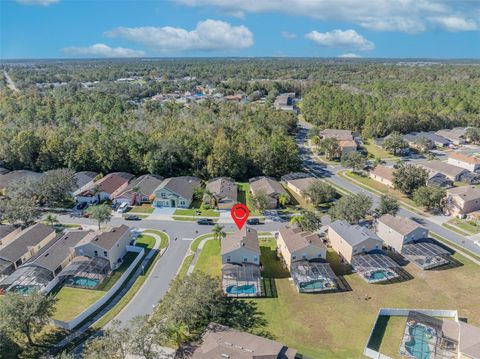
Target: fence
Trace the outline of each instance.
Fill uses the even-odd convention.
[[[393,359],[375,350],[368,347],[371,341],[373,332],[380,316],[398,316],[407,317],[410,311],[415,311],[433,317],[452,318],[456,321],[458,321],[458,310],[446,310],[424,309],[417,309],[395,308],[381,308],[378,313],[368,339],[367,344],[364,349],[363,354],[367,357],[374,359]]]
[[[72,330],[76,327],[100,308],[107,302],[111,299],[111,298],[121,287],[143,257],[145,252],[143,248],[134,246],[127,246],[127,250],[131,252],[138,252],[137,256],[128,268],[117,281],[108,292],[104,293],[106,294],[96,302],[86,309],[75,318],[67,322],[62,321],[53,319],[53,323],[57,326],[68,330]]]

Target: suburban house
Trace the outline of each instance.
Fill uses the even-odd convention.
[[[164,179],[154,192],[155,198],[153,204],[156,207],[188,208],[192,202],[194,197],[195,189],[201,187],[201,183],[200,178],[188,176],[182,176],[180,177],[175,177]]]
[[[408,142],[409,146],[413,148],[419,148],[419,141],[425,141],[426,149],[432,149],[436,147],[446,147],[451,143],[448,139],[432,132],[413,132],[403,136],[404,140]]]
[[[327,233],[328,239],[333,249],[338,253],[350,264],[354,255],[360,254],[382,249],[382,239],[367,229],[358,225],[351,225],[344,221],[338,220],[331,223],[328,227]]]
[[[452,165],[460,167],[472,172],[477,172],[480,168],[480,159],[476,158],[476,157],[456,152],[451,154],[450,154],[448,158],[448,163]]]
[[[446,177],[452,181],[459,181],[464,174],[470,172],[463,168],[455,166],[445,162],[438,160],[432,160],[430,161],[423,161],[416,163],[421,167],[425,169],[432,175],[438,173],[444,174]]]
[[[278,198],[282,195],[288,195],[287,193],[281,184],[273,178],[269,177],[262,176],[249,179],[250,187],[250,192],[254,198],[258,193],[264,192],[269,198],[268,209],[273,209],[277,207],[278,203]]]
[[[404,242],[405,243],[418,240],[423,239],[428,237],[428,230],[420,225],[416,222],[406,217],[397,216],[393,216],[390,214],[386,214],[377,219],[377,226],[376,228],[377,234],[385,243],[387,245],[394,249],[396,252],[401,253]]]
[[[293,359],[297,358],[297,351],[286,346],[276,341],[233,329],[229,327],[214,323],[210,323],[203,334],[201,339],[198,344],[193,347],[194,351],[188,358],[193,359],[226,359],[230,358],[247,359]]]
[[[357,133],[348,130],[330,129],[325,129],[320,132],[321,139],[332,138],[336,139],[338,144],[340,148],[341,154],[342,156],[357,150],[358,143],[357,142],[359,138]]]
[[[471,212],[480,210],[480,188],[472,186],[462,186],[449,189],[446,192],[446,203],[445,210],[446,214],[450,215],[459,216],[457,215],[463,216]]]
[[[75,230],[76,231],[68,231],[55,241],[50,242],[50,244],[46,246],[26,263],[21,266],[23,267],[39,267],[47,270],[55,277],[70,263],[75,256],[75,246],[91,232]]]
[[[7,172],[4,174],[0,174],[0,194],[4,193],[5,189],[12,183],[21,179],[29,177],[33,179],[38,179],[43,176],[43,174],[27,170],[16,170],[14,171]]]
[[[16,235],[22,231],[21,227],[17,227],[12,225],[1,225],[0,223],[0,249],[6,246],[10,243],[12,242]]]
[[[448,139],[450,141],[455,145],[461,145],[466,143],[466,128],[458,127],[457,128],[449,129],[445,129],[437,131],[436,134],[443,137]]]
[[[76,202],[83,203],[92,203],[107,200],[112,200],[126,189],[129,183],[135,175],[123,172],[114,172],[116,173],[111,173],[101,178],[88,188],[75,197]]]
[[[309,187],[312,183],[318,180],[309,174],[298,172],[300,173],[292,173],[282,176],[281,179],[286,185],[288,189],[300,196],[308,200],[304,193]]]
[[[293,112],[296,109],[294,108],[295,102],[295,93],[285,93],[278,96],[277,96],[274,102],[273,106],[278,110],[289,111]]]
[[[258,265],[260,264],[260,250],[257,232],[256,230],[245,225],[242,229],[232,234],[227,234],[227,236],[221,240],[221,250],[222,264],[231,263],[248,263]]]
[[[75,256],[100,257],[108,260],[110,264],[110,269],[113,270],[117,268],[120,264],[127,251],[127,247],[132,239],[132,236],[128,226],[122,224],[121,226],[112,228],[108,230],[96,232],[89,232],[75,247]]]
[[[41,223],[37,223],[16,234],[16,235],[8,241],[10,242],[0,249],[0,275],[5,274],[9,274],[31,258],[50,242],[55,239],[56,234],[54,229]]]
[[[238,194],[238,189],[236,184],[234,180],[230,178],[226,177],[220,177],[209,180],[206,185],[206,189],[203,201],[206,204],[215,204],[219,210],[228,210],[232,208],[237,202]]]
[[[327,250],[325,245],[319,235],[309,232],[303,231],[297,227],[284,226],[279,231],[277,239],[277,248],[283,259],[288,269],[291,270],[292,263],[301,260],[326,259]]]
[[[381,183],[389,187],[393,188],[394,186],[393,182],[394,178],[393,174],[394,170],[393,168],[384,166],[382,165],[377,165],[374,169],[369,172],[369,176],[376,181]]]
[[[93,186],[95,179],[98,175],[98,173],[97,172],[87,171],[82,171],[80,172],[76,172],[74,175],[74,184],[73,193],[72,191],[73,196],[76,196],[82,192]]]
[[[164,177],[152,174],[146,174],[139,177],[132,179],[124,191],[118,195],[113,198],[115,203],[127,203],[130,205],[139,205],[143,203],[148,203],[152,201],[155,191],[162,182]]]

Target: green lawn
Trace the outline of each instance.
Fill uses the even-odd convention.
[[[214,239],[206,241],[200,254],[197,262],[195,266],[195,270],[199,270],[213,276],[218,276],[221,271],[220,243],[218,240],[212,240]]]
[[[454,225],[458,227],[464,231],[472,235],[479,233],[480,233],[480,227],[473,222],[472,222],[462,219],[455,218],[450,220],[447,223]]]
[[[258,328],[258,332],[265,331],[288,346],[296,349],[305,356],[316,358],[362,358],[362,352],[367,341],[379,308],[386,307],[458,309],[460,316],[468,318],[469,322],[475,325],[480,325],[480,306],[470,299],[480,294],[480,274],[479,267],[457,253],[453,257],[464,265],[453,269],[433,271],[423,271],[411,263],[404,268],[415,278],[409,281],[390,285],[368,284],[359,275],[349,273],[348,268],[340,263],[338,255],[330,250],[327,257],[337,275],[342,274],[353,290],[348,292],[321,294],[299,294],[275,254],[275,243],[273,239],[261,239],[262,261],[264,268],[263,275],[264,279],[273,278],[278,296],[270,298],[247,299],[256,303],[258,310],[267,322],[266,328]],[[213,242],[205,246],[195,269],[219,275],[219,254],[219,246]],[[400,338],[396,334],[403,323],[394,319],[390,323],[380,348],[393,356],[399,351]]]
[[[151,204],[144,204],[140,206],[135,206],[128,212],[133,213],[142,213],[149,214],[153,213],[154,209]]]
[[[365,140],[363,147],[366,149],[369,154],[375,158],[384,158],[386,159],[397,158],[397,157],[390,153],[386,151],[382,148],[376,145],[375,144],[373,139],[367,139],[369,140]]]
[[[118,280],[128,268],[135,259],[137,257],[137,253],[131,252],[127,252],[120,267],[116,269],[113,273],[102,282],[97,289],[97,290],[107,292]]]
[[[181,216],[192,216],[211,217],[219,217],[219,213],[213,210],[209,209],[188,208],[190,209],[176,209],[174,213],[174,215]]]
[[[163,249],[167,247],[168,246],[169,238],[167,234],[161,231],[148,229],[150,230],[143,231],[144,234],[150,234],[148,233],[155,234],[161,237],[161,240],[160,249]]]
[[[255,209],[253,204],[253,200],[250,193],[250,186],[248,182],[237,182],[239,194],[238,195],[238,202],[244,204],[248,207],[250,212],[250,216],[256,216],[260,215],[260,212],[259,212]]]
[[[149,250],[153,249],[156,242],[156,240],[154,237],[147,235],[149,234],[143,234],[146,232],[144,232],[137,238],[136,243],[136,245],[139,246],[143,247]]]
[[[63,287],[56,295],[57,300],[56,309],[53,318],[63,321],[69,321],[75,318],[79,314],[100,299],[105,293],[105,291],[99,290],[93,290],[67,287]]]

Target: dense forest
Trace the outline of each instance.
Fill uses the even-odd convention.
[[[206,178],[223,174],[241,179],[261,174],[277,176],[299,168],[299,157],[291,135],[295,129],[296,120],[294,115],[274,110],[271,105],[278,93],[293,91],[302,99],[299,104],[303,118],[321,128],[339,128],[356,130],[366,137],[384,136],[394,131],[432,130],[460,125],[480,126],[480,65],[474,62],[444,62],[301,59],[179,59],[32,61],[0,63],[0,69],[7,71],[20,91],[15,92],[7,88],[4,80],[0,81],[0,164],[10,169],[27,168],[41,171],[65,166],[77,170],[148,172],[169,175],[192,174]],[[149,100],[153,95],[174,92],[196,91],[199,86],[224,95],[241,93],[248,97],[248,103],[228,103],[209,98],[201,103],[193,103],[186,106],[173,103],[163,104]],[[263,97],[264,104],[254,102]],[[134,81],[118,81],[128,77]]]
[[[172,103],[162,107],[153,102],[141,107],[129,106],[127,101],[108,93],[63,87],[47,92],[40,92],[32,88],[17,94],[4,89],[0,98],[0,164],[10,169],[29,169],[43,171],[56,168],[66,167],[78,170],[92,170],[101,172],[124,171],[135,173],[156,173],[164,176],[177,175],[195,175],[205,178],[224,175],[239,179],[243,179],[261,174],[277,176],[299,168],[298,150],[291,135],[297,125],[294,115],[277,111],[265,106],[255,107],[232,103],[217,103],[210,101],[186,107]]]

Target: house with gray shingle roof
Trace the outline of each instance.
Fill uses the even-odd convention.
[[[428,237],[428,230],[416,222],[409,218],[400,216],[393,216],[390,214],[386,214],[377,219],[376,231],[378,236],[389,246],[399,253],[402,251],[403,244],[414,241],[426,238]]]
[[[255,197],[258,193],[262,192],[266,194],[269,198],[268,209],[273,209],[277,207],[278,203],[278,198],[282,195],[288,195],[284,188],[278,181],[271,177],[262,176],[249,179],[250,187],[250,193]]]
[[[73,196],[75,196],[87,189],[93,186],[95,178],[98,176],[98,172],[86,171],[82,171],[80,172],[76,172],[74,175],[74,181]]]
[[[224,177],[220,177],[209,180],[206,186],[206,192],[204,196],[204,204],[212,204],[212,198],[218,208],[225,210],[230,209],[237,203],[238,193],[238,188],[234,180],[230,178]]]
[[[114,203],[122,203],[126,202],[130,205],[138,205],[142,203],[147,203],[151,202],[154,196],[154,192],[163,181],[163,177],[158,175],[150,174],[146,174],[141,176],[130,181],[127,187],[123,192],[113,198]]]
[[[260,261],[260,250],[257,231],[255,229],[245,226],[241,230],[237,231],[232,234],[229,234],[221,240],[221,248],[222,264],[231,263],[249,263],[259,265]]]
[[[195,189],[201,187],[201,182],[199,178],[190,176],[183,176],[179,177],[173,177],[164,179],[154,192],[155,198],[152,206],[159,207],[188,208],[191,204],[194,198]]]

